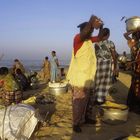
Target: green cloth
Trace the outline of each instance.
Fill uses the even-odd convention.
[[[3,89],[6,91],[13,92],[19,90],[19,87],[13,76],[10,74],[7,75],[3,78],[4,82]]]

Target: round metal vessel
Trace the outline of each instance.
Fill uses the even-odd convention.
[[[68,87],[66,83],[49,83],[49,93],[58,95],[61,94],[66,93],[68,91]]]
[[[119,56],[118,59],[118,61],[122,63],[126,63],[127,61],[127,57],[123,56]]]
[[[121,109],[113,108],[109,107],[111,108],[105,108],[103,107],[102,109],[103,113],[102,117],[102,121],[109,124],[119,124],[127,121],[128,117],[128,110],[127,106],[126,109]]]
[[[134,31],[140,29],[140,17],[136,16],[134,16],[129,18],[125,21],[126,25],[126,30],[129,31]]]

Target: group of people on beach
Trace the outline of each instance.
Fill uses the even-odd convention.
[[[13,103],[17,103],[16,104],[21,102],[22,100],[22,91],[26,89],[27,83],[27,79],[24,74],[25,68],[24,70],[24,66],[20,63],[21,62],[17,59],[14,60],[15,64],[14,63],[13,68],[11,70],[6,67],[1,67],[0,70],[0,98],[4,99],[4,104],[7,106]]]
[[[96,122],[92,117],[92,111],[94,105],[102,105],[106,100],[110,88],[112,84],[112,77],[116,77],[118,73],[117,59],[118,55],[115,48],[113,41],[109,40],[110,34],[110,29],[104,27],[104,23],[101,19],[94,15],[90,17],[89,22],[85,22],[77,26],[81,30],[74,38],[72,56],[68,72],[66,78],[71,86],[72,92],[73,119],[73,131],[78,132],[82,132],[81,125],[85,123],[91,124],[95,124]],[[31,82],[31,78],[27,78],[23,64],[16,58],[11,72],[7,67],[0,67],[0,96],[5,99],[5,104],[9,105],[14,102],[15,103],[21,102],[22,98],[22,92],[29,88]],[[140,30],[137,30],[124,33],[124,36],[128,42],[131,52],[131,61],[126,66],[131,67],[132,75],[131,86],[128,93],[127,104],[131,112],[132,111],[140,113]],[[51,51],[52,58],[50,59],[46,56],[42,64],[43,79],[46,83],[51,82],[56,82],[58,78],[58,72],[59,62],[55,51]],[[98,36],[92,36],[94,29],[99,30]],[[36,76],[36,73],[33,75]]]
[[[42,67],[42,72],[41,70],[42,74],[42,79],[46,82],[48,83],[49,81],[52,82],[56,82],[58,79],[58,71],[59,63],[58,59],[56,55],[56,52],[54,51],[51,52],[52,57],[50,61],[49,60],[48,56],[46,56],[43,62]]]
[[[17,59],[15,59],[14,62],[13,66],[10,70],[6,67],[0,67],[0,98],[4,99],[4,103],[6,106],[11,104],[14,103],[18,103],[22,101],[23,97],[23,91],[25,91],[29,89],[34,89],[38,87],[38,74],[37,72],[33,72],[29,74],[27,74],[27,72],[25,69],[24,65]],[[43,62],[42,71],[43,69],[43,80],[48,83],[49,81],[54,82],[56,82],[57,79],[58,67],[59,66],[58,59],[56,56],[56,52],[54,51],[52,51],[52,58],[49,62],[48,57],[45,57],[45,59]]]
[[[88,22],[87,21],[77,26],[80,28],[80,33],[74,37],[74,42],[71,61],[68,72],[67,76],[67,80],[68,80],[72,88],[72,94],[73,116],[73,131],[77,132],[81,132],[82,130],[80,126],[85,123],[94,124],[96,123],[92,116],[92,110],[94,105],[100,105],[104,103],[109,92],[109,88],[111,87],[112,81],[112,76],[118,74],[117,65],[117,55],[114,44],[110,39],[109,41],[110,32],[109,28],[103,28],[104,24],[102,20],[96,16],[92,15]],[[139,62],[140,56],[140,31],[128,32],[124,34],[125,37],[129,42],[132,55],[132,61],[136,61],[134,63],[130,63],[133,72],[132,77],[131,85],[128,96],[127,103],[131,111],[140,108],[140,60]],[[98,35],[93,37],[92,36],[94,29],[98,29],[99,31]],[[132,37],[128,36],[132,33]]]

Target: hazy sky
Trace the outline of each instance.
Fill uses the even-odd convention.
[[[124,15],[128,18],[135,15],[140,16],[140,0],[0,0],[0,54],[4,53],[4,59],[12,59],[16,58],[23,59],[41,59],[48,55],[49,57],[52,50],[56,50],[57,54],[60,59],[70,59],[73,42],[73,38],[75,34],[79,32],[77,25],[82,22],[88,21],[91,15],[94,14],[100,17],[104,22],[106,27],[111,28],[111,35],[110,39],[115,43],[117,51],[120,53],[125,50],[129,52],[126,41],[123,36],[123,34],[125,31],[125,21],[119,21]]]

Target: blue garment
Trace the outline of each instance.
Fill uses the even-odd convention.
[[[52,57],[50,61],[51,67],[51,81],[54,82],[57,80],[58,68],[57,63],[56,65],[57,57],[55,56],[53,57]]]

